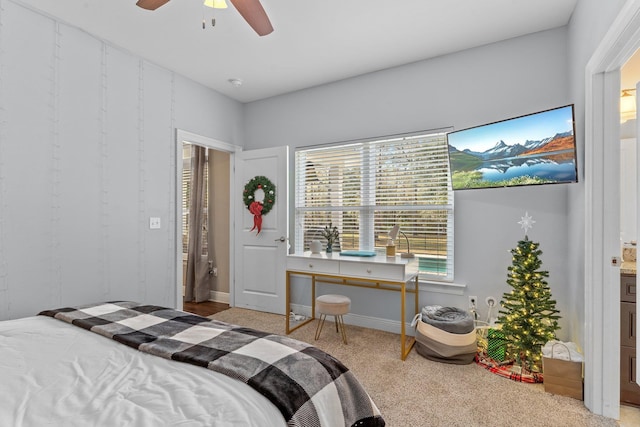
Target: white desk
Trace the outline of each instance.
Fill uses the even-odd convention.
[[[309,276],[311,279],[312,317],[290,329],[290,316],[286,315],[286,335],[315,319],[315,286],[317,281],[326,283],[400,292],[401,349],[401,359],[405,360],[415,343],[415,338],[411,337],[407,340],[405,331],[406,293],[414,293],[415,310],[414,315],[419,312],[418,272],[418,259],[402,259],[399,255],[392,258],[384,256],[366,257],[342,256],[338,253],[329,253],[313,254],[306,252],[302,254],[287,255],[286,276],[286,313],[290,313],[290,288],[292,275]],[[407,282],[414,282],[413,290],[407,288]]]

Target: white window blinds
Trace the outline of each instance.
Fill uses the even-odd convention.
[[[387,241],[387,232],[398,223],[401,233],[396,244],[398,252],[410,251],[418,256],[422,279],[453,280],[453,194],[450,181],[448,151],[445,130],[424,134],[350,143],[317,148],[301,149],[296,152],[295,214],[296,220],[295,244],[296,253],[308,250],[310,242],[315,239],[322,240],[321,230],[330,223],[338,228],[341,235],[336,250],[378,250],[383,254]]]

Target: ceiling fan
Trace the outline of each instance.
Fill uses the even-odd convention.
[[[259,36],[264,36],[273,32],[273,27],[266,13],[259,0],[229,0],[250,26],[254,29]],[[147,10],[155,10],[168,2],[170,0],[138,0],[136,5]]]

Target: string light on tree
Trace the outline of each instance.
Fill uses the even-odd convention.
[[[539,248],[539,243],[530,241],[527,234],[535,222],[527,211],[519,223],[525,231],[525,238],[519,241],[517,247],[511,250],[512,258],[512,265],[508,267],[508,274],[507,283],[514,289],[503,294],[497,323],[501,324],[507,342],[506,353],[507,357],[518,362],[526,372],[542,372],[542,356],[541,347],[548,341],[556,338],[555,332],[560,328],[558,324],[559,312],[555,307],[556,301],[552,299],[550,288],[545,280],[550,274],[546,271],[539,270],[543,262],[539,258],[542,252]]]

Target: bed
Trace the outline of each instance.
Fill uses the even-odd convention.
[[[0,322],[0,425],[17,427],[44,426],[304,426],[385,426],[384,421],[375,405],[349,370],[334,358],[310,345],[293,339],[224,323],[167,308],[128,302],[112,302],[96,305],[48,310],[37,316]]]

